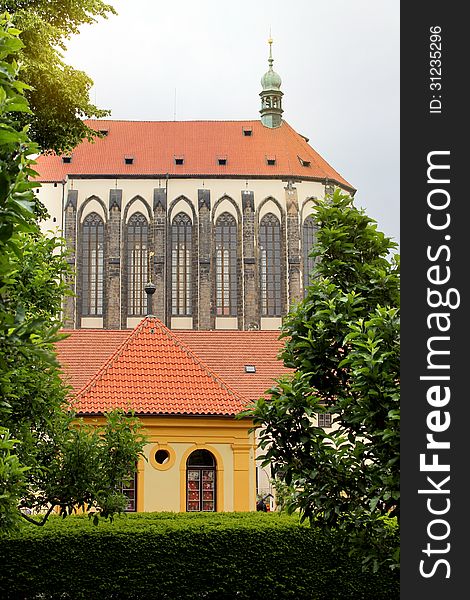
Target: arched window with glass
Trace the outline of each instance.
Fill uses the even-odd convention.
[[[281,268],[281,229],[279,220],[273,213],[268,213],[262,219],[260,223],[259,235],[260,287],[261,315],[270,317],[273,316],[281,316],[282,309],[281,288],[282,273]]]
[[[216,462],[212,453],[207,450],[199,449],[191,453],[186,462],[186,510],[189,512],[216,512]]]
[[[217,316],[237,316],[237,297],[238,293],[237,276],[237,224],[235,218],[230,214],[225,212],[216,220],[215,231],[215,270],[216,312]]]
[[[302,232],[303,263],[303,273],[304,295],[306,295],[307,288],[310,282],[311,274],[315,263],[315,259],[310,254],[313,247],[316,241],[316,235],[317,227],[312,216],[309,216],[304,220]]]
[[[82,315],[87,316],[102,316],[103,312],[104,261],[104,223],[102,218],[97,213],[93,212],[85,217],[82,227],[81,248],[81,259],[82,274],[81,278],[82,294]]]
[[[191,301],[192,261],[192,222],[189,216],[184,213],[178,213],[172,221],[171,234],[171,254],[172,296],[172,316],[190,316],[192,312]]]
[[[148,248],[149,226],[148,221],[142,213],[138,212],[130,216],[127,226],[127,263],[128,275],[127,296],[128,316],[143,316],[146,312],[146,295],[144,289],[148,279]]]

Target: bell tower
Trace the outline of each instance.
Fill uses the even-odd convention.
[[[269,57],[268,61],[269,67],[268,71],[264,74],[261,80],[262,91],[260,92],[261,102],[261,107],[260,112],[263,125],[270,128],[278,128],[282,123],[282,99],[283,93],[280,89],[281,83],[281,77],[273,70],[272,45],[273,41],[271,37],[268,41],[269,45]]]

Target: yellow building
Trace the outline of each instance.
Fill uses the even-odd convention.
[[[86,421],[100,423],[105,412],[117,408],[133,411],[142,421],[149,442],[145,448],[145,460],[140,461],[134,483],[126,491],[129,497],[129,510],[146,511],[244,511],[255,510],[256,493],[255,436],[248,431],[252,424],[250,419],[235,420],[235,415],[247,405],[247,399],[236,391],[199,358],[183,341],[154,317],[147,317],[132,331],[123,332],[121,343],[94,374],[74,396],[74,408]],[[111,348],[95,348],[94,344],[100,343],[99,337],[93,341],[93,332],[89,332],[86,342],[88,351],[85,355],[69,344],[67,354],[67,339],[59,349],[59,357],[66,371],[71,368],[67,357],[87,359],[96,365],[96,353],[101,356]]]

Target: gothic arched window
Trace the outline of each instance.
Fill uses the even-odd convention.
[[[260,266],[260,282],[261,316],[281,316],[281,232],[280,223],[277,217],[273,213],[268,213],[261,219],[259,234]]]
[[[82,262],[82,276],[81,280],[82,288],[82,315],[87,316],[102,316],[103,312],[103,293],[104,271],[104,223],[101,217],[97,213],[92,212],[83,220],[81,246]]]
[[[215,230],[215,271],[216,305],[216,314],[219,316],[237,316],[237,224],[235,218],[225,211],[216,221]]]
[[[171,260],[172,286],[172,314],[175,316],[188,316],[192,314],[191,305],[191,274],[192,252],[192,223],[190,217],[184,213],[180,213],[173,219],[171,231],[171,246],[172,256]]]
[[[302,237],[303,259],[303,271],[304,295],[306,294],[306,290],[310,282],[311,273],[315,263],[315,259],[309,255],[316,240],[316,233],[317,227],[312,216],[308,216],[303,223]]]
[[[140,316],[145,315],[147,306],[146,295],[144,289],[148,279],[148,232],[149,230],[148,221],[142,213],[139,212],[132,215],[129,220],[127,226],[127,264],[128,274],[127,307],[129,316]]]

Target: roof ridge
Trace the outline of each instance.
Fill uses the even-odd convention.
[[[245,398],[227,383],[201,359],[200,359],[196,353],[156,317],[152,316],[145,316],[140,322],[109,358],[105,362],[98,370],[95,374],[76,394],[77,399],[91,390],[113,365],[120,356],[131,343],[143,330],[146,324],[150,324],[158,327],[165,336],[183,350],[193,362],[197,365],[220,387],[239,400],[245,402]]]
[[[240,394],[229,385],[198,356],[192,349],[171,330],[167,327],[156,317],[145,317],[145,320],[153,319],[162,332],[166,334],[168,338],[177,343],[190,357],[198,365],[217,383],[222,387],[239,399],[245,400]]]
[[[173,120],[169,119],[165,120],[139,119],[83,119],[84,122],[89,123],[258,123],[263,124],[257,119],[185,119]]]

